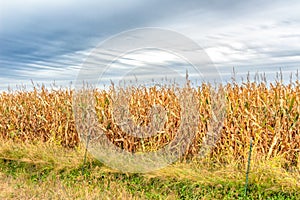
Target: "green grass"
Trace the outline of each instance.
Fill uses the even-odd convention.
[[[73,149],[67,149],[57,145],[41,144],[25,144],[15,143],[8,141],[1,141],[0,154],[0,199],[120,199],[300,199],[300,175],[295,173],[291,174],[280,168],[280,159],[274,159],[267,163],[253,162],[251,173],[249,179],[249,189],[247,197],[244,197],[245,168],[232,163],[225,165],[217,164],[213,164],[208,161],[185,163],[178,163],[156,172],[145,174],[131,174],[121,173],[108,168],[90,156],[89,156],[82,172],[84,149],[80,147]]]

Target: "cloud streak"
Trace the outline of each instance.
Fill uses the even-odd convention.
[[[66,0],[62,2],[57,0],[51,1],[30,0],[23,3],[17,0],[0,1],[0,87],[2,88],[11,83],[22,82],[27,83],[31,80],[50,82],[54,80],[69,81],[75,80],[76,74],[92,48],[97,46],[100,42],[115,34],[128,29],[149,26],[153,26],[172,29],[190,37],[202,46],[223,74],[228,74],[234,67],[242,73],[246,71],[256,70],[270,72],[276,70],[281,67],[285,70],[294,72],[299,69],[300,55],[300,1],[239,1],[235,0],[225,1],[189,1],[185,2],[177,0],[157,1],[142,1],[138,0],[116,1],[76,1]],[[142,62],[133,60],[127,60],[132,64]]]

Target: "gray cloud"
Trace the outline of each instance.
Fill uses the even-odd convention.
[[[299,1],[273,1],[269,0],[241,1],[236,0],[224,1],[215,0],[209,1],[182,1],[178,0],[152,1],[129,0],[125,1],[75,1],[67,0],[62,2],[57,0],[49,1],[30,0],[25,3],[17,0],[0,1],[0,66],[2,82],[21,80],[38,79],[42,78],[46,81],[50,79],[75,79],[74,75],[87,55],[90,49],[94,47],[100,42],[112,35],[128,29],[146,26],[156,26],[173,29],[190,37],[204,47],[218,67],[231,69],[232,66],[249,67],[242,70],[249,69],[254,66],[265,66],[277,68],[277,66],[285,66],[289,70],[298,69],[300,46],[300,16],[299,12],[300,6]],[[46,76],[41,76],[42,73],[49,74]],[[73,73],[66,73],[69,69]]]

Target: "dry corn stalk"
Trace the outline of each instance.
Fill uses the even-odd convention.
[[[230,155],[238,159],[243,160],[246,154],[250,137],[254,138],[254,147],[256,154],[267,159],[277,155],[284,155],[289,165],[299,166],[300,150],[300,125],[299,121],[300,105],[300,82],[296,81],[286,85],[277,82],[268,86],[264,83],[248,82],[239,85],[232,83],[221,86],[226,100],[224,105],[218,104],[217,98],[210,93],[210,85],[204,84],[191,90],[197,97],[199,117],[197,120],[198,130],[192,145],[188,149],[185,156],[197,155],[204,144],[213,150],[211,156],[218,155]],[[154,151],[167,145],[175,138],[180,126],[180,115],[181,109],[175,89],[171,87],[159,88],[155,87],[147,88],[131,88],[131,90],[124,91],[123,96],[128,104],[124,105],[128,112],[123,114],[129,116],[130,121],[125,120],[120,113],[114,113],[112,105],[119,102],[113,102],[114,87],[107,91],[93,89],[92,94],[95,98],[95,112],[101,129],[105,131],[106,137],[118,147],[132,152],[143,151]],[[75,147],[80,141],[75,126],[72,105],[72,95],[73,91],[68,89],[48,90],[44,87],[36,88],[32,91],[1,92],[0,97],[0,136],[4,139],[12,139],[18,141],[40,141],[57,143],[67,147]],[[156,128],[149,130],[151,137],[141,138],[126,134],[134,125],[142,132],[146,131],[145,126],[151,124]],[[213,121],[213,111],[223,108],[226,112],[226,116],[223,122]],[[223,124],[220,138],[214,135],[215,129],[219,123]],[[217,145],[209,145],[212,141],[218,139]],[[160,113],[156,121],[152,117]],[[157,107],[151,110],[153,106]]]

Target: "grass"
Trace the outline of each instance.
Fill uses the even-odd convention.
[[[128,174],[115,171],[105,166],[89,155],[83,172],[82,170],[84,150],[82,146],[71,149],[67,149],[61,146],[47,143],[26,144],[16,143],[12,141],[1,141],[0,158],[0,183],[1,193],[0,198],[7,199],[300,199],[300,172],[289,172],[279,167],[280,165],[280,158],[268,160],[267,162],[263,162],[256,160],[252,163],[247,198],[244,197],[245,167],[241,167],[236,163],[232,163],[225,165],[218,163],[213,164],[208,161],[184,163],[176,163],[166,168],[153,172],[145,174]]]

